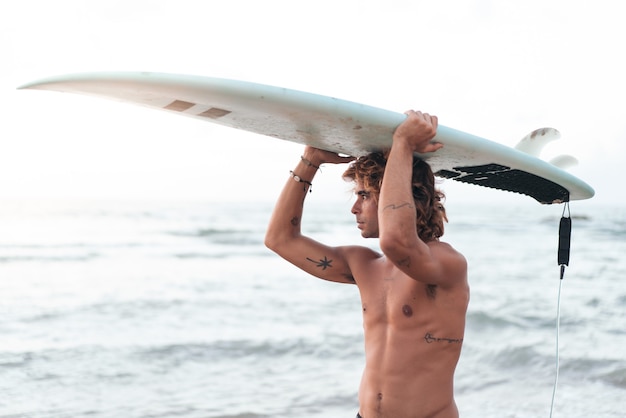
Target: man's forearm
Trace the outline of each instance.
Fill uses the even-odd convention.
[[[415,225],[416,210],[412,192],[411,182],[413,166],[413,153],[409,145],[401,140],[394,140],[385,169],[378,206],[381,241],[390,240],[402,240],[413,239],[416,234]]]
[[[304,200],[312,186],[312,181],[319,167],[319,165],[303,156],[294,169],[289,172],[289,176],[276,204],[266,233],[265,244],[270,248],[274,250],[279,246],[292,238],[300,235]]]

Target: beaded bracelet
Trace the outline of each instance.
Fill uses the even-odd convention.
[[[301,160],[305,163],[305,165],[313,167],[317,169],[320,169],[320,167],[313,164],[312,163],[311,161],[305,158],[303,157],[305,156],[301,156]]]
[[[307,187],[306,185],[310,186],[309,187],[309,192],[312,192],[312,183],[303,179],[290,170],[290,174],[293,179],[297,182],[304,183],[305,185],[303,189],[306,193]]]

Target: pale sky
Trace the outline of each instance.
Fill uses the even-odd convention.
[[[292,0],[170,0],[22,0],[0,3],[0,81],[2,120],[0,127],[0,198],[27,197],[146,197],[250,200],[274,198],[301,154],[301,146],[174,115],[88,97],[41,91],[15,90],[21,84],[58,74],[97,71],[154,71],[239,79],[328,95],[401,112],[413,108],[438,115],[441,124],[512,146],[532,129],[549,126],[559,129],[563,138],[547,147],[545,157],[561,153],[573,154],[581,163],[570,171],[597,189],[593,203],[626,202],[621,174],[626,148],[626,61],[623,56],[626,33],[622,1],[534,0],[509,1],[469,0],[432,1],[406,0],[319,0],[307,2]],[[446,181],[443,186],[449,199],[531,199]],[[338,196],[350,188],[338,178],[342,168],[329,167],[314,180],[314,193]]]

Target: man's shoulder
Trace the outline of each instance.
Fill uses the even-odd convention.
[[[355,245],[341,246],[340,249],[345,255],[345,256],[351,260],[364,261],[376,260],[381,258],[384,256],[380,253],[371,248],[363,246]]]
[[[446,276],[454,279],[450,281],[457,284],[465,281],[467,276],[468,263],[464,255],[448,243],[440,241],[434,241],[428,244],[432,252],[434,253],[441,264],[447,272]]]
[[[443,241],[435,240],[428,243],[427,244],[431,249],[443,254],[449,256],[457,257],[464,260],[465,258],[462,253],[457,250],[450,244]]]
[[[342,253],[344,258],[350,267],[352,269],[367,265],[374,263],[383,258],[383,255],[372,248],[361,246],[363,245],[344,245],[346,246],[339,247]]]
[[[385,264],[385,257],[379,252],[371,248],[363,246],[354,245],[352,246],[345,246],[341,247],[344,257],[349,266],[354,281],[360,287],[367,282],[366,278],[377,277],[381,268],[384,268]]]

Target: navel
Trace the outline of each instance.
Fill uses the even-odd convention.
[[[413,315],[413,311],[410,305],[405,304],[404,306],[403,304],[402,310],[403,314],[407,317],[411,317]]]

